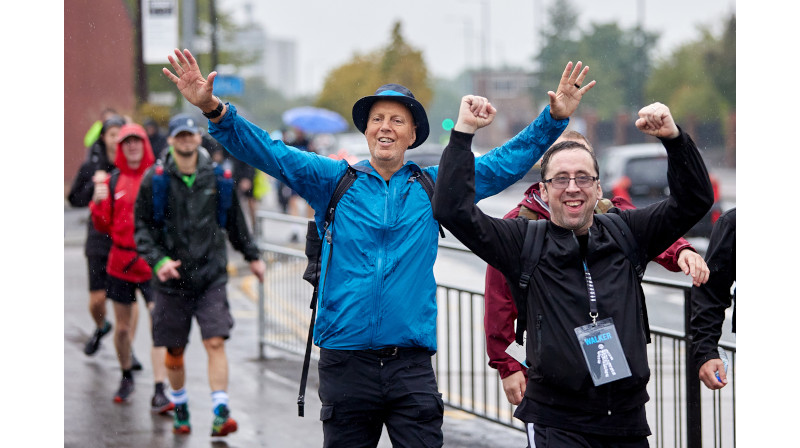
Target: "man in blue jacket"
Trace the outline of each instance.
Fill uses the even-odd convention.
[[[175,58],[169,57],[174,73],[165,68],[163,73],[176,84],[183,96],[210,118],[209,132],[233,155],[291,187],[312,206],[323,243],[318,296],[318,315],[314,330],[314,343],[320,347],[319,370],[324,446],[376,447],[384,424],[395,447],[437,447],[443,444],[442,429],[443,407],[430,358],[436,350],[436,285],[433,273],[439,229],[428,196],[414,176],[422,169],[435,180],[439,167],[422,168],[405,159],[405,152],[422,144],[430,131],[425,110],[408,89],[396,84],[383,85],[373,95],[358,99],[353,108],[353,123],[365,135],[372,157],[354,165],[358,177],[338,204],[335,222],[326,229],[323,222],[326,208],[338,182],[347,169],[347,163],[289,147],[238,115],[236,108],[211,95],[216,71],[204,79],[191,52],[175,50]],[[521,178],[564,129],[583,96],[596,82],[583,85],[588,69],[568,63],[556,92],[548,92],[550,103],[535,121],[506,144],[475,160],[477,201],[498,193]],[[469,95],[461,100],[459,118],[480,127],[491,122],[497,112],[485,98]]]

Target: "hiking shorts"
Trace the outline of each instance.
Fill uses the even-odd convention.
[[[226,292],[226,285],[222,284],[211,288],[201,293],[194,295],[185,292],[171,293],[160,290],[155,291],[155,305],[152,313],[153,319],[153,336],[154,346],[161,347],[185,347],[188,342],[193,317],[197,320],[203,341],[216,336],[228,339],[233,323]]]
[[[96,291],[100,290],[105,291],[107,288],[107,273],[106,268],[108,260],[108,256],[107,254],[103,256],[93,255],[87,256],[87,263],[89,286],[89,291]]]
[[[112,275],[108,275],[106,293],[108,298],[117,303],[129,305],[136,301],[136,289],[140,290],[145,301],[148,304],[153,301],[153,293],[151,288],[150,281],[143,282],[139,283],[135,282],[131,282],[115,277]]]

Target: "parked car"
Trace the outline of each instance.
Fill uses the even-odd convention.
[[[599,157],[600,171],[600,181],[604,196],[608,198],[619,196],[627,199],[637,208],[641,208],[666,198],[670,194],[667,179],[667,156],[666,151],[661,143],[645,143],[610,147],[605,149]],[[685,236],[690,237],[709,237],[712,226],[722,212],[719,202],[719,184],[714,175],[709,175],[714,191],[714,204],[711,209]]]

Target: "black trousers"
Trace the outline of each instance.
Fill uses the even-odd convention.
[[[628,437],[594,435],[581,433],[530,423],[526,423],[529,448],[649,448],[649,443],[646,436]]]
[[[320,419],[323,423],[324,447],[364,448],[377,446],[384,424],[394,447],[442,447],[443,402],[437,386],[430,355],[426,350],[400,348],[395,354],[393,350],[376,351],[360,350],[339,350],[321,349],[318,367],[320,383],[319,394],[322,404]]]

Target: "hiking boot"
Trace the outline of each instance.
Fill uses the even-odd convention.
[[[188,406],[185,402],[181,404],[175,405],[174,409],[173,430],[172,430],[174,434],[189,434],[191,431],[191,427],[189,421],[189,415]]]
[[[226,436],[228,434],[234,432],[238,429],[237,422],[229,416],[229,410],[226,405],[221,404],[214,410],[215,416],[212,426],[212,431],[211,436],[216,437]]]
[[[137,371],[141,371],[143,369],[142,365],[139,361],[135,356],[131,350],[131,359],[132,361],[131,366],[131,370]]]
[[[158,414],[164,414],[171,410],[175,409],[175,405],[168,399],[162,390],[157,390],[153,396],[151,400],[151,412]]]
[[[114,397],[114,402],[118,403],[122,403],[127,401],[130,395],[134,389],[134,382],[132,378],[127,378],[123,377],[121,381],[119,389]]]
[[[86,343],[84,349],[84,353],[87,355],[93,355],[98,349],[100,345],[100,341],[102,337],[109,333],[112,327],[110,322],[106,321],[103,328],[95,330],[92,336]]]

